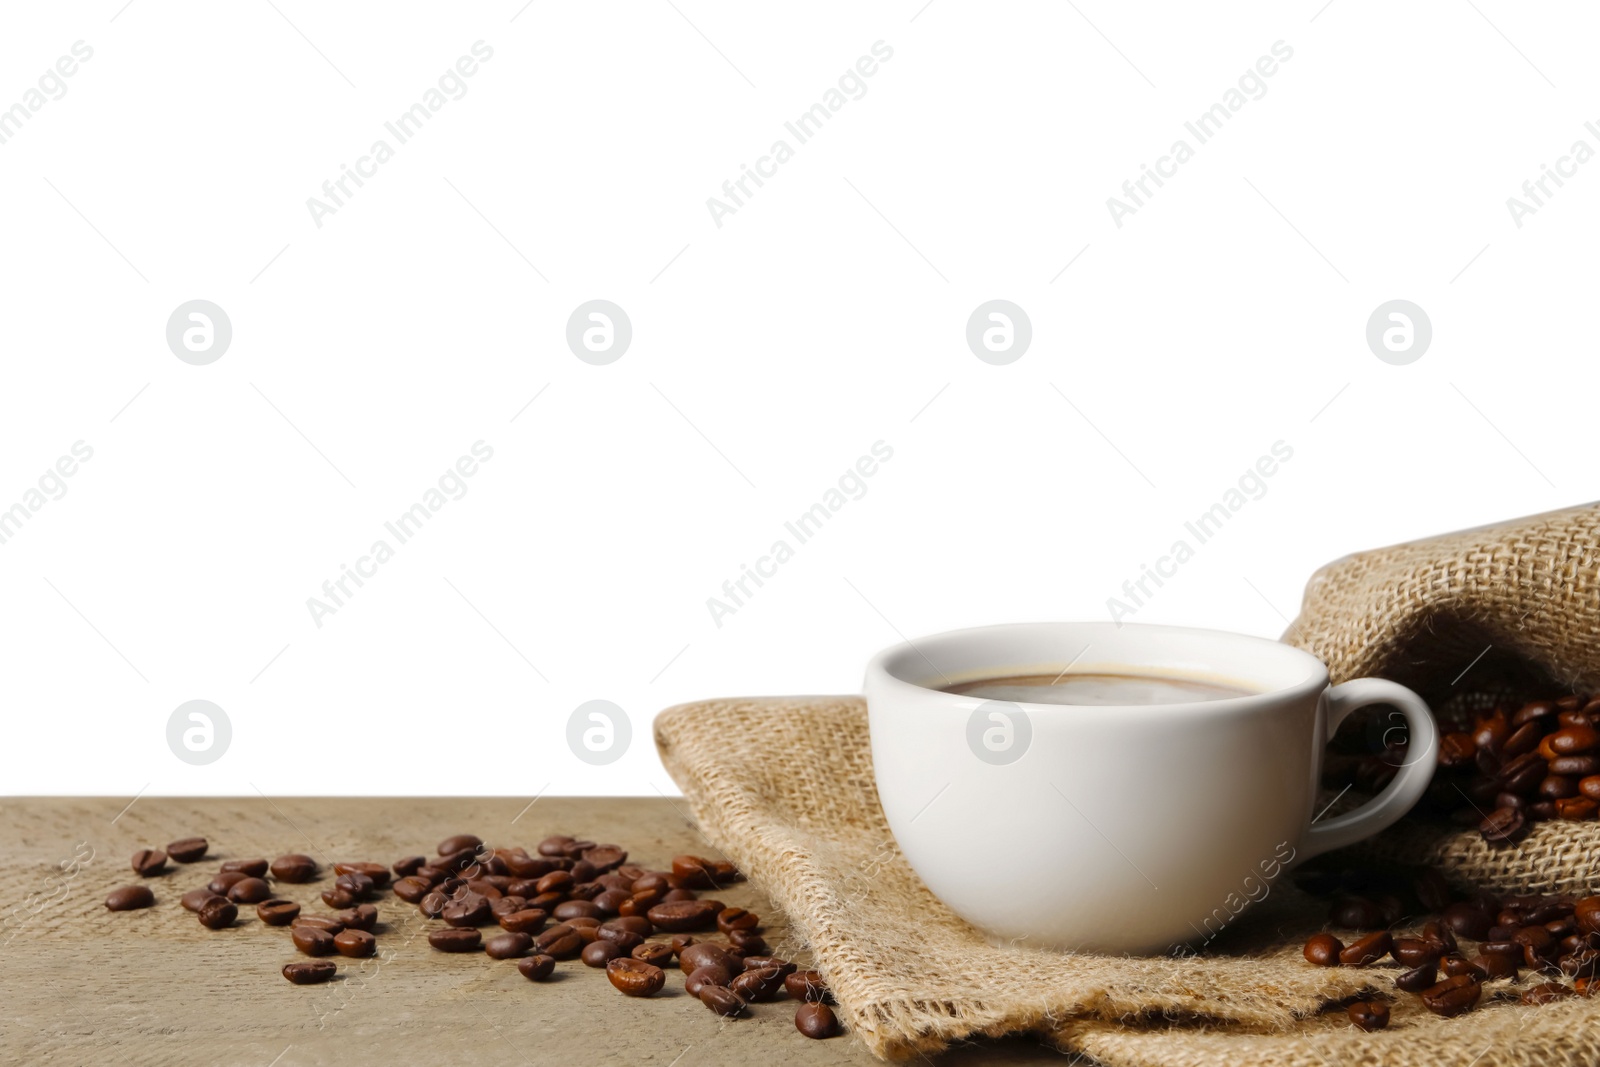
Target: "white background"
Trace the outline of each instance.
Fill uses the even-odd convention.
[[[1360,2],[1181,5],[927,3],[756,5],[687,0],[597,4],[337,5],[106,0],[97,4],[7,5],[0,28],[0,108],[16,103],[80,39],[94,55],[0,150],[4,388],[0,393],[0,509],[15,503],[79,439],[95,454],[0,550],[6,728],[0,783],[5,793],[673,793],[650,742],[648,721],[663,706],[705,696],[856,691],[865,658],[900,636],[997,621],[1094,617],[1280,439],[1294,458],[1132,618],[1281,634],[1314,567],[1346,552],[1593,498],[1597,161],[1516,227],[1505,202],[1600,120],[1595,12],[1577,4]],[[495,454],[428,526],[319,629],[306,605],[479,439]],[[881,439],[894,454],[812,542],[718,628],[706,603]],[[1105,204],[1281,40],[1294,57],[1121,229]],[[481,39],[494,57],[320,229],[305,205]],[[894,55],[747,204],[716,227],[705,205],[881,39]],[[566,318],[593,297],[618,302],[633,321],[632,347],[609,367],[584,364],[565,347]],[[567,750],[566,721],[577,704],[599,697],[627,709],[633,745],[610,767],[589,767]],[[981,363],[963,337],[969,314],[993,297],[1016,301],[1032,318],[1032,347],[1010,366]],[[168,715],[196,697],[226,708],[234,738],[221,760],[195,768],[167,750]],[[231,316],[232,347],[209,367],[180,363],[165,344],[167,316],[199,297]],[[1367,316],[1395,297],[1425,308],[1435,337],[1420,361],[1389,366],[1366,347]]]

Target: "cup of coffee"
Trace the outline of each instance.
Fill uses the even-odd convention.
[[[1388,680],[1358,679],[1330,687],[1326,665],[1305,651],[1269,639],[1192,628],[1090,622],[1003,625],[951,632],[888,648],[868,664],[865,683],[876,784],[887,821],[904,856],[938,898],[996,940],[1112,954],[1165,952],[1210,941],[1249,905],[1274,892],[1287,868],[1300,861],[1373,835],[1398,819],[1423,795],[1436,763],[1438,728],[1418,695]],[[1356,809],[1332,817],[1318,801],[1324,745],[1346,715],[1370,704],[1391,708],[1379,721],[1386,747],[1405,741],[1405,755],[1385,790]]]

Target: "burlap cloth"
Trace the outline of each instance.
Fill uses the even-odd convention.
[[[1339,1011],[1318,1013],[1329,1002],[1367,990],[1392,994],[1396,967],[1318,969],[1300,957],[1305,937],[1322,928],[1327,903],[1305,896],[1284,879],[1196,957],[1135,958],[1071,954],[989,942],[932,896],[895,847],[875,793],[864,701],[825,696],[708,701],[667,709],[654,723],[657,747],[709,840],[739,864],[787,914],[804,946],[833,986],[845,1026],[873,1053],[886,1059],[933,1052],[974,1037],[1028,1032],[1062,1049],[1116,1065],[1288,1065],[1600,1064],[1600,1000],[1580,999],[1531,1008],[1508,999],[1537,978],[1494,984],[1480,1009],[1454,1020],[1433,1017],[1409,994],[1397,998],[1388,1030],[1363,1035]],[[1590,687],[1600,678],[1600,603],[1596,600],[1600,513],[1589,507],[1349,557],[1318,572],[1288,639],[1324,657],[1337,680],[1358,675],[1388,676],[1413,685],[1437,700],[1478,673],[1480,689],[1538,684]],[[1451,880],[1509,891],[1580,891],[1595,886],[1600,824],[1542,824],[1516,849],[1489,850],[1475,835],[1406,825],[1368,849],[1441,864]],[[970,844],[1003,893],[1011,864]]]

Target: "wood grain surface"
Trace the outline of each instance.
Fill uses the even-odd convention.
[[[268,1067],[379,1063],[521,1065],[626,1063],[664,1067],[712,1064],[870,1064],[876,1062],[848,1035],[816,1042],[797,1033],[788,999],[753,1006],[749,1018],[721,1021],[682,990],[682,974],[672,971],[665,991],[651,999],[625,999],[608,984],[603,971],[564,961],[551,982],[529,983],[509,961],[436,952],[425,941],[433,923],[386,891],[379,896],[378,957],[364,962],[337,957],[340,975],[326,986],[292,986],[279,973],[284,963],[306,959],[293,949],[287,929],[266,927],[248,906],[230,930],[208,931],[178,904],[182,893],[207,883],[224,860],[306,852],[324,863],[369,860],[387,865],[403,855],[431,854],[442,837],[468,831],[495,845],[534,846],[547,835],[566,833],[623,846],[634,863],[663,867],[678,853],[718,854],[687,819],[680,800],[604,798],[359,798],[106,798],[5,798],[0,844],[0,1063],[127,1064]],[[161,876],[141,880],[128,866],[131,853],[194,834],[208,838],[212,852],[193,865],[172,863]],[[1022,1039],[972,1046],[941,1056],[940,1064],[1060,1061],[1061,1055]],[[762,914],[773,949],[803,965],[809,959],[756,889],[740,883],[717,896]],[[103,904],[110,889],[142,881],[158,900],[151,910],[112,913]],[[327,871],[317,882],[273,887],[312,913],[327,913],[319,895],[333,880]]]

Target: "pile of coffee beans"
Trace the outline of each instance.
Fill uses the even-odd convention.
[[[1570,695],[1507,706],[1499,705],[1475,712],[1442,711],[1437,773],[1417,811],[1477,829],[1492,844],[1512,844],[1524,837],[1533,823],[1549,820],[1588,821],[1600,814],[1600,697]],[[1379,712],[1341,732],[1326,766],[1324,784],[1336,789],[1352,785],[1365,792],[1375,792],[1383,787],[1406,758],[1405,731]]]
[[[1357,934],[1345,940],[1328,931],[1311,935],[1303,949],[1306,961],[1319,966],[1371,967],[1390,960],[1401,969],[1392,979],[1396,990],[1417,995],[1430,1013],[1449,1018],[1476,1008],[1490,983],[1506,983],[1490,992],[1490,999],[1514,999],[1530,1005],[1600,992],[1600,897],[1520,896],[1498,897],[1486,893],[1458,899],[1437,870],[1334,866],[1336,860],[1314,860],[1293,873],[1296,884],[1309,893],[1332,896],[1328,924]],[[1363,998],[1345,1005],[1352,1024],[1367,1032],[1389,1025],[1388,1000]],[[1522,980],[1525,971],[1544,980],[1518,992],[1507,987]]]
[[[663,990],[673,964],[684,976],[684,987],[712,1012],[727,1019],[745,1014],[751,1005],[786,996],[797,1003],[795,1027],[808,1038],[829,1038],[841,1032],[828,986],[820,974],[772,955],[757,914],[702,895],[743,879],[730,863],[689,855],[677,856],[664,871],[628,864],[625,849],[566,835],[548,837],[535,849],[490,847],[474,834],[457,834],[439,843],[434,856],[412,855],[386,866],[370,862],[335,862],[332,883],[319,895],[332,914],[302,915],[301,905],[276,893],[273,884],[305,884],[325,877],[319,862],[304,854],[226,861],[208,884],[184,893],[179,901],[206,929],[223,930],[236,924],[240,906],[253,906],[263,925],[287,928],[294,949],[312,959],[283,965],[283,978],[298,986],[328,982],[339,970],[330,957],[365,958],[377,954],[380,912],[371,900],[385,892],[416,909],[428,924],[428,945],[442,953],[481,953],[491,959],[510,961],[533,983],[551,978],[559,962],[574,960],[605,972],[609,984],[626,997],[649,997]],[[168,858],[187,865],[205,858],[210,843],[197,836],[133,853],[131,868],[145,879],[165,873]],[[148,908],[157,903],[149,886],[136,884],[115,889],[104,902],[112,912]],[[502,931],[485,938],[481,929],[493,925]]]

